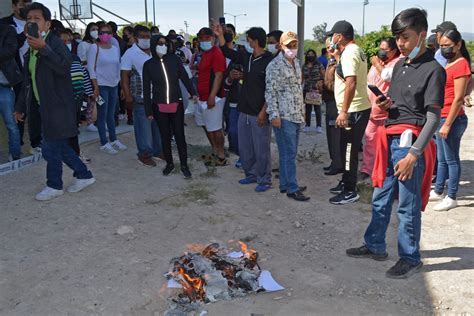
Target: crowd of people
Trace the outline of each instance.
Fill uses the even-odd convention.
[[[241,185],[254,185],[256,193],[272,189],[272,172],[276,172],[281,193],[297,201],[308,201],[306,186],[298,184],[296,160],[301,131],[323,133],[321,107],[325,106],[325,125],[330,165],[324,168],[327,176],[342,174],[342,179],[330,192],[335,195],[328,201],[338,206],[359,201],[357,182],[370,177],[375,188],[372,204],[372,219],[365,235],[363,247],[347,249],[348,256],[383,260],[387,258],[385,236],[394,199],[398,198],[400,261],[386,273],[388,277],[403,278],[421,269],[419,249],[421,214],[429,200],[438,201],[435,210],[446,211],[456,206],[461,166],[459,154],[461,138],[468,125],[464,107],[470,105],[471,79],[471,60],[464,41],[454,23],[445,21],[432,30],[433,36],[429,38],[426,12],[420,9],[407,9],[395,16],[391,27],[393,36],[380,40],[378,54],[369,61],[361,47],[356,44],[353,26],[348,21],[337,21],[327,35],[327,40],[319,58],[315,50],[307,50],[302,64],[298,59],[298,37],[294,32],[273,30],[268,34],[262,27],[252,27],[239,37],[233,24],[212,23],[211,27],[202,27],[191,43],[171,29],[166,36],[156,27],[150,29],[141,25],[125,27],[120,38],[115,22],[88,23],[84,36],[64,27],[60,21],[52,20],[50,10],[40,3],[23,0],[12,0],[14,15],[2,19],[0,26],[0,109],[8,131],[10,160],[20,159],[24,125],[26,119],[32,152],[41,152],[47,163],[47,186],[35,197],[39,201],[50,200],[63,194],[62,169],[63,163],[74,171],[75,182],[67,188],[68,193],[78,192],[94,183],[95,179],[86,165],[91,161],[81,153],[78,138],[78,125],[84,120],[88,132],[98,133],[102,153],[115,155],[128,148],[116,136],[117,115],[127,115],[127,123],[134,126],[138,161],[144,166],[155,167],[160,159],[167,162],[162,175],[169,176],[174,169],[173,142],[177,147],[181,172],[185,178],[192,178],[188,163],[184,113],[193,101],[195,124],[201,126],[213,152],[203,158],[206,164],[221,167],[229,165],[229,152],[239,156],[235,166],[243,170],[244,177],[237,182]],[[277,143],[279,168],[272,171],[271,142],[272,132]],[[359,152],[363,150],[363,162],[359,171]],[[313,108],[317,125],[311,130]],[[429,191],[435,174],[434,189]]]

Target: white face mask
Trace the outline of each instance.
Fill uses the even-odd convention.
[[[166,55],[167,51],[167,46],[165,45],[157,45],[156,48],[156,52],[159,57],[161,57],[165,55]]]
[[[142,49],[146,50],[150,48],[150,39],[138,39],[138,41],[137,45]]]
[[[93,39],[98,39],[98,31],[96,30],[97,31],[92,31],[89,33],[90,35]]]
[[[72,44],[70,43],[68,44],[66,44],[66,45],[70,52],[71,50],[72,52]]]
[[[276,47],[276,44],[268,44],[267,50],[271,53],[274,54],[278,51]]]
[[[293,59],[297,57],[297,54],[298,50],[296,49],[292,49],[284,48],[285,57],[290,58],[288,59]]]
[[[246,51],[249,52],[247,53],[253,54],[253,47],[252,49],[250,45],[247,41],[245,44]]]

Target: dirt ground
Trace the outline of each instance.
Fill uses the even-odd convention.
[[[50,202],[37,203],[33,196],[44,186],[45,162],[0,178],[0,315],[162,315],[168,306],[163,276],[172,257],[182,254],[187,245],[242,239],[259,252],[261,267],[269,270],[286,291],[253,295],[243,298],[202,306],[211,315],[415,315],[426,314],[469,315],[474,313],[474,232],[473,228],[474,184],[474,134],[471,122],[462,144],[463,171],[459,202],[461,206],[446,213],[439,213],[429,210],[423,215],[422,245],[423,271],[407,280],[393,280],[385,278],[385,271],[397,261],[396,237],[397,219],[395,213],[387,236],[390,259],[384,262],[350,258],[345,255],[345,248],[361,245],[364,231],[370,219],[370,205],[362,203],[345,206],[329,205],[329,188],[337,184],[338,178],[324,176],[322,168],[328,161],[325,136],[312,133],[302,135],[301,151],[314,152],[297,164],[300,184],[308,185],[309,203],[294,202],[278,192],[277,179],[269,192],[256,194],[253,186],[241,186],[237,184],[243,173],[231,165],[207,173],[202,162],[191,160],[193,180],[186,182],[178,172],[166,178],[161,174],[162,165],[152,170],[137,164],[133,134],[122,135],[120,139],[130,147],[127,151],[112,157],[98,151],[98,143],[87,143],[82,149],[94,160],[90,166],[98,182],[80,194],[67,194]],[[203,132],[188,121],[187,133],[190,155],[196,159],[207,147]],[[119,235],[118,228],[128,226],[132,232]],[[67,169],[64,178],[66,186],[73,179]],[[467,112],[474,121],[474,109]]]

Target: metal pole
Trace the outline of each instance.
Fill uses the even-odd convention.
[[[156,17],[155,4],[155,0],[153,0],[153,25],[156,26]]]
[[[276,30],[278,30],[279,26],[279,0],[269,0],[269,32]]]
[[[396,4],[396,0],[394,0],[393,3],[393,19],[395,16],[395,10]]]
[[[99,8],[100,9],[118,18],[119,18],[124,21],[130,24],[132,24],[134,23],[130,21],[112,12],[101,6],[96,4],[93,2],[92,1],[92,5]]]
[[[366,6],[364,1],[363,6],[363,16],[362,31],[362,36],[364,36],[365,32],[365,6]]]
[[[211,23],[211,19],[215,21],[216,22],[218,22],[219,18],[223,16],[224,15],[224,11],[223,0],[208,0],[208,6],[209,22],[209,26]]]
[[[443,15],[443,23],[445,21],[446,9],[446,4],[447,0],[444,0],[444,4]]]
[[[297,25],[298,45],[298,58],[301,62],[303,61],[304,51],[304,36],[305,16],[305,1],[301,0],[301,6],[297,8],[297,21],[298,19]]]
[[[147,0],[145,0],[145,20],[147,27],[148,25],[148,13],[147,4]]]

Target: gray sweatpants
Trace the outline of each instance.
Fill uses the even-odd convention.
[[[271,138],[271,125],[267,122],[264,127],[258,127],[256,120],[256,116],[251,116],[240,112],[238,123],[238,137],[240,160],[241,160],[243,169],[247,178],[255,179],[258,184],[271,184],[271,152],[270,148]]]

